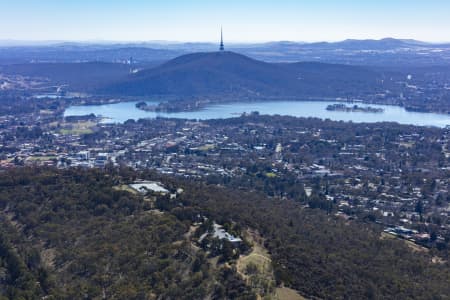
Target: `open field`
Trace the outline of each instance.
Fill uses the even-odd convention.
[[[88,121],[84,122],[64,123],[60,125],[61,129],[58,130],[59,133],[65,135],[76,135],[89,134],[93,132],[93,129],[96,125],[96,123],[91,121]]]
[[[258,299],[291,300],[301,300],[305,299],[294,290],[285,287],[275,288],[276,284],[272,266],[272,260],[270,255],[263,245],[264,240],[258,232],[248,229],[245,236],[253,245],[252,251],[247,255],[241,255],[237,262],[237,270],[251,287],[258,292]]]
[[[298,292],[289,288],[285,287],[281,287],[283,288],[277,288],[275,294],[276,294],[275,297],[276,300],[304,300],[307,299],[298,294]]]

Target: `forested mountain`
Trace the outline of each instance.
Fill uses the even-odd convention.
[[[368,91],[375,92],[383,88],[383,74],[361,67],[316,63],[275,64],[255,60],[233,52],[211,52],[190,54],[179,57],[157,67],[140,71],[123,81],[119,81],[100,90],[100,93],[138,96],[153,95],[202,96],[243,96],[252,98],[289,96],[294,97],[341,97],[356,96]]]
[[[286,63],[269,63],[252,59],[243,55],[232,52],[210,52],[208,53],[197,53],[181,56],[162,64],[152,63],[131,65],[120,63],[90,62],[84,63],[31,63],[0,66],[0,72],[9,75],[19,75],[44,80],[53,85],[65,85],[65,90],[115,96],[176,96],[180,97],[223,96],[233,96],[253,98],[262,97],[347,97],[360,95],[368,91],[372,92],[381,91],[382,87],[383,73],[362,67],[312,62]]]
[[[201,251],[194,251],[183,236],[189,229],[189,223],[177,219],[173,214],[152,212],[147,202],[129,192],[112,188],[118,183],[119,177],[95,171],[79,171],[60,172],[49,170],[23,169],[0,175],[1,196],[0,203],[0,299],[98,299],[202,299],[210,296],[220,299],[254,299],[251,292],[233,270],[223,265],[213,269]]]
[[[234,231],[241,234],[247,227],[260,233],[271,256],[277,284],[291,287],[308,298],[333,299],[448,299],[450,274],[448,262],[432,263],[430,254],[413,252],[403,241],[380,238],[380,229],[359,221],[345,221],[319,210],[303,208],[298,202],[270,198],[257,192],[240,191],[202,182],[161,176],[147,171],[140,173],[127,169],[86,170],[76,169],[65,170],[21,168],[0,173],[0,298],[8,299],[153,299],[255,299],[256,292],[243,279],[233,266],[236,257],[223,255],[218,261],[211,260],[212,249],[206,250],[193,246],[188,237],[193,225],[205,218],[224,224],[233,224]],[[156,194],[142,196],[122,187],[138,178],[159,181],[173,193],[179,194],[177,198]]]

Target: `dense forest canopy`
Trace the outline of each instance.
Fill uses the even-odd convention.
[[[237,229],[251,228],[260,232],[271,255],[277,284],[288,286],[311,298],[336,299],[446,299],[450,293],[450,271],[448,262],[433,264],[429,254],[415,253],[402,241],[380,238],[380,229],[361,221],[347,222],[318,210],[305,208],[296,202],[271,198],[259,193],[231,189],[213,184],[158,175],[148,171],[141,173],[127,169],[86,170],[76,169],[61,171],[53,169],[18,168],[0,173],[0,299],[37,299],[45,296],[49,299],[202,299],[255,299],[255,294],[233,267],[233,259],[213,265],[205,250],[193,248],[185,236],[201,216],[222,224],[233,223]],[[156,201],[154,208],[143,196],[118,187],[132,182],[137,179],[158,180],[171,191],[183,190],[176,198],[165,195],[151,195]]]

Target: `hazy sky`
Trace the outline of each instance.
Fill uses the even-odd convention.
[[[127,41],[165,40],[178,41],[217,41],[221,25],[224,27],[225,40],[242,42],[290,40],[297,41],[342,40],[348,38],[381,38],[385,37],[410,38],[428,41],[450,41],[450,0],[270,0],[166,0],[162,1],[140,0],[0,0],[0,39],[29,40],[104,40]]]

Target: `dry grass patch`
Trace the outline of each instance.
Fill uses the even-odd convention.
[[[281,287],[283,288],[278,288],[276,289],[275,298],[277,300],[306,300],[306,298],[302,297],[298,292],[292,289],[285,287]]]
[[[59,129],[59,133],[63,134],[64,135],[77,135],[88,134],[93,133],[93,129],[96,125],[96,123],[91,121],[87,121],[85,122],[64,123],[60,125],[61,129]]]
[[[275,287],[276,283],[272,265],[272,261],[267,249],[264,248],[263,243],[264,241],[257,231],[247,230],[244,237],[253,244],[252,251],[247,255],[241,255],[237,262],[237,272],[242,275],[248,286],[250,286],[257,294],[259,299],[274,299],[275,295]]]
[[[127,185],[120,185],[118,186],[114,186],[113,189],[119,191],[126,191],[135,195],[139,194],[138,193],[138,192],[129,186]]]

